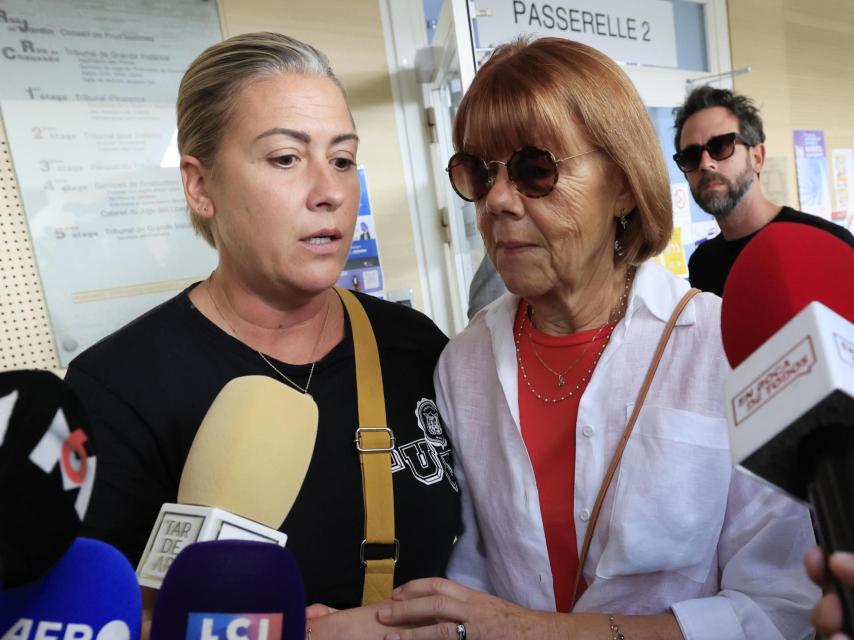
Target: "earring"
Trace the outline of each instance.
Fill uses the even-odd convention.
[[[619,215],[618,221],[622,229],[622,232],[625,233],[629,222],[627,217],[625,211],[621,210]],[[623,245],[619,239],[615,239],[614,244],[614,251],[617,257],[622,257],[624,254],[624,249]]]

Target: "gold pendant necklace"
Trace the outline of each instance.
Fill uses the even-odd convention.
[[[527,387],[536,398],[548,404],[553,404],[564,401],[574,395],[589,378],[596,366],[609,341],[614,328],[627,307],[628,301],[628,295],[635,270],[629,266],[626,275],[626,281],[621,297],[609,315],[608,322],[599,329],[582,355],[562,372],[556,372],[544,362],[537,352],[529,329],[527,333],[535,356],[548,371],[557,377],[558,388],[563,389],[566,384],[566,374],[580,362],[605,329],[609,329],[607,333],[602,339],[602,345],[592,362],[590,366],[577,383],[568,393],[557,397],[549,397],[537,391],[528,376],[521,353],[520,342],[524,327],[528,314],[524,313],[515,337],[515,345],[516,355],[520,370]]]
[[[574,395],[590,376],[609,341],[610,336],[613,330],[613,325],[604,325],[604,327],[610,327],[610,329],[602,341],[602,346],[599,351],[595,356],[590,366],[580,379],[573,389],[561,396],[554,398],[546,396],[538,391],[533,385],[528,376],[521,354],[519,341],[521,334],[521,329],[516,337],[516,352],[521,372],[528,388],[536,398],[548,404],[554,404],[565,400]]]
[[[561,372],[556,371],[550,367],[540,355],[536,347],[530,327],[533,326],[533,312],[529,304],[528,309],[531,315],[531,319],[528,323],[527,335],[532,351],[537,359],[545,369],[554,375],[557,379],[557,386],[562,389],[566,385],[566,380],[565,376],[577,366],[584,358],[605,329],[610,325],[606,323],[594,334],[592,339],[575,361]]]

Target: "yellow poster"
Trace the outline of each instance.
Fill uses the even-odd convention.
[[[687,262],[683,243],[682,242],[682,229],[678,226],[673,229],[672,235],[668,245],[663,252],[654,258],[660,264],[666,268],[675,275],[682,277],[687,277],[688,273]]]

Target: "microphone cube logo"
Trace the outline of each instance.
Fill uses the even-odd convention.
[[[186,640],[280,640],[282,633],[282,623],[283,617],[281,613],[189,613]]]
[[[70,430],[62,408],[58,409],[50,426],[30,455],[30,460],[48,475],[59,463],[64,491],[80,489],[74,506],[81,521],[85,514],[91,494],[95,474],[96,458],[88,455],[85,445],[87,437],[81,429]]]
[[[736,426],[741,424],[798,378],[808,375],[817,363],[816,353],[811,337],[807,336],[801,340],[784,355],[775,362],[732,399],[734,420]]]
[[[165,512],[155,535],[153,543],[143,556],[144,575],[156,577],[159,581],[163,579],[176,556],[184,547],[197,541],[205,523],[205,517],[184,514]]]
[[[834,332],[834,336],[836,343],[840,359],[850,366],[854,367],[854,343],[848,340],[842,336]]]

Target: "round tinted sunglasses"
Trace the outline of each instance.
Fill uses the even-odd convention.
[[[451,184],[457,194],[464,200],[473,202],[485,197],[495,182],[498,170],[497,165],[504,165],[507,170],[508,178],[517,191],[530,198],[541,198],[547,196],[554,188],[558,179],[558,165],[567,160],[592,153],[595,149],[556,160],[550,151],[531,146],[524,146],[513,153],[507,162],[496,160],[487,161],[478,156],[462,152],[455,153],[450,159],[447,168]]]
[[[719,161],[727,159],[734,154],[736,144],[742,144],[748,147],[751,146],[736,132],[712,136],[705,145],[690,145],[674,154],[673,159],[684,173],[692,172],[699,167],[703,151],[708,151],[712,159]]]

